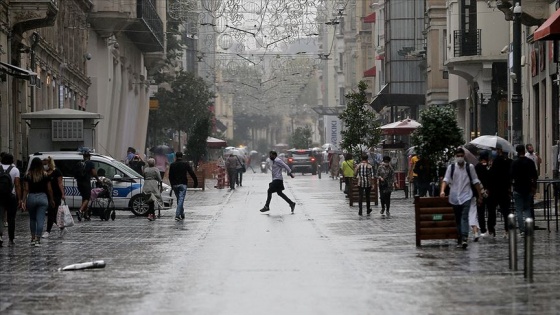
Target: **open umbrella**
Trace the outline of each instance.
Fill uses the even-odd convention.
[[[478,163],[478,158],[469,150],[464,146],[461,147],[464,149],[465,155],[465,160],[469,163],[475,165]]]
[[[174,152],[174,150],[170,147],[166,145],[157,145],[159,146],[152,147],[149,151],[155,154],[165,154],[163,155],[169,154]]]
[[[382,134],[387,135],[408,135],[412,133],[416,129],[422,125],[415,120],[408,118],[401,121],[394,122],[380,127]]]
[[[504,152],[513,152],[515,151],[512,145],[506,140],[498,136],[492,135],[484,135],[473,139],[470,143],[480,148],[485,149],[494,149],[500,146]]]
[[[212,137],[208,137],[206,142],[207,148],[222,148],[227,146],[227,145],[226,141]]]

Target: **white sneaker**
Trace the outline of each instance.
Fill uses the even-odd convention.
[[[42,238],[48,238],[50,233],[45,231],[42,235]]]
[[[67,230],[66,229],[62,229],[61,231],[60,229],[59,237],[62,238],[67,234]]]

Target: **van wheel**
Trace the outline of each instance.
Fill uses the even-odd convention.
[[[132,198],[130,202],[130,206],[131,212],[138,216],[147,216],[148,210],[149,210],[149,206],[147,201],[147,197],[146,197],[142,194],[138,194]]]

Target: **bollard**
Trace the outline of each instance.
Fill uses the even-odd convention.
[[[509,244],[509,267],[512,271],[516,271],[518,270],[517,261],[517,243],[516,226],[515,215],[513,214],[509,214],[508,217]]]
[[[525,248],[524,259],[524,276],[529,282],[533,283],[533,258],[534,252],[533,248],[534,242],[534,220],[531,218],[527,218],[525,221],[525,239],[524,244]]]

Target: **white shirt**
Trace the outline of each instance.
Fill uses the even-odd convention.
[[[525,156],[530,159],[535,163],[535,167],[537,168],[538,171],[538,156],[534,153],[532,154],[528,152],[526,152]]]
[[[15,178],[19,178],[20,177],[20,173],[18,168],[14,165],[10,165],[13,166],[13,167],[10,172],[10,176],[12,180],[13,186],[14,187],[12,191],[13,194],[15,194]],[[5,171],[11,166],[9,165],[0,164],[4,171]]]
[[[449,202],[454,205],[461,205],[469,201],[473,198],[472,190],[470,186],[471,184],[470,180],[465,167],[466,163],[461,168],[456,162],[453,177],[451,180],[451,165],[449,165],[446,171],[445,176],[443,180],[450,186]],[[475,170],[474,165],[469,163],[470,174],[472,179],[472,184],[480,183]]]

